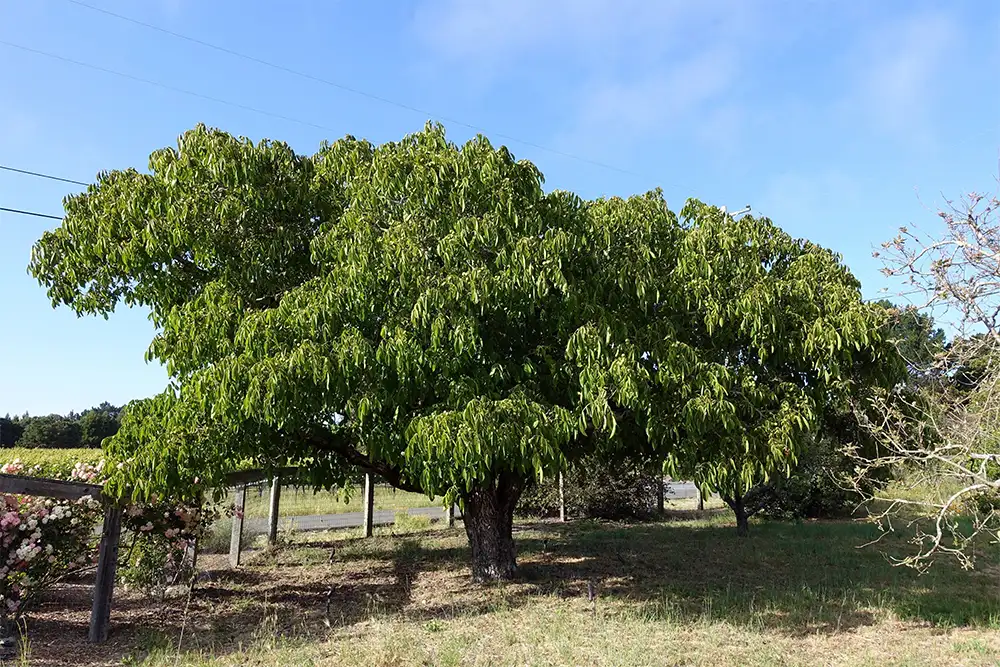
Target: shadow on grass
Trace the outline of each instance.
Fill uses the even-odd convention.
[[[847,631],[892,617],[947,626],[1000,626],[1000,600],[996,580],[984,571],[962,571],[953,561],[940,561],[924,575],[890,564],[876,547],[857,548],[875,536],[873,526],[849,522],[765,523],[754,525],[750,538],[738,539],[732,526],[675,520],[631,525],[588,522],[519,524],[516,535],[522,572],[517,582],[480,588],[468,577],[468,551],[463,531],[442,529],[373,538],[319,538],[259,554],[241,571],[219,569],[195,590],[190,601],[174,600],[159,608],[153,641],[149,639],[150,605],[136,600],[116,601],[113,633],[128,631],[147,645],[175,643],[188,605],[184,649],[230,653],[268,636],[307,641],[373,618],[395,618],[417,623],[490,613],[497,610],[525,609],[539,602],[588,611],[588,588],[594,586],[598,596],[594,606],[601,614],[651,623],[721,622],[796,636]],[[906,548],[899,540],[888,547]]]

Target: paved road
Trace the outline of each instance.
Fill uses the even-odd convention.
[[[665,488],[665,499],[668,500],[674,499],[695,498],[698,496],[698,491],[693,482],[678,482],[674,481],[666,483]]]
[[[298,531],[309,531],[356,527],[361,526],[364,519],[361,512],[320,515],[308,515],[280,518],[279,528],[285,530],[292,528]],[[665,495],[666,500],[697,497],[697,490],[694,484],[689,482],[670,482],[666,484]],[[444,519],[444,509],[440,507],[426,507],[424,508],[412,508],[407,511],[412,516],[426,516],[434,520]],[[377,525],[390,525],[394,523],[397,510],[375,510],[373,522]],[[245,521],[245,530],[264,534],[267,530],[267,520],[263,518],[252,518]],[[456,519],[461,517],[460,511],[456,508]]]

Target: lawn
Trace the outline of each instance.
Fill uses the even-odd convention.
[[[315,493],[310,489],[287,486],[282,488],[280,500],[280,516],[293,516],[362,512],[361,489],[354,489],[346,496],[331,492],[322,491]],[[402,491],[383,485],[375,485],[374,504],[376,510],[402,510],[417,507],[441,507],[441,501],[428,499],[426,495]],[[267,517],[269,507],[269,488],[266,484],[248,488],[246,497],[245,516],[253,518]]]
[[[675,510],[662,522],[630,525],[589,522],[521,522],[516,527],[522,578],[514,583],[483,588],[472,584],[467,574],[467,547],[463,530],[416,520],[378,530],[375,539],[359,539],[356,532],[297,534],[274,551],[260,551],[239,571],[226,570],[220,557],[205,557],[208,575],[190,598],[154,603],[127,591],[116,597],[112,641],[102,646],[85,646],[87,589],[68,585],[32,617],[32,664],[129,664],[149,667],[247,665],[387,666],[394,665],[1000,665],[1000,605],[996,565],[982,562],[979,570],[966,573],[949,562],[938,563],[925,575],[891,566],[877,550],[857,546],[873,536],[872,527],[850,522],[765,523],[754,525],[750,539],[737,539],[727,512]],[[82,609],[73,615],[63,611],[75,594]]]

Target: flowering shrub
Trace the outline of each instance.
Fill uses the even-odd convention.
[[[88,497],[76,502],[29,496],[2,495],[0,505],[0,621],[7,625],[20,616],[31,599],[67,573],[96,562],[99,535],[95,530],[102,516],[101,503]],[[119,577],[154,593],[187,579],[193,571],[193,544],[221,513],[217,506],[201,507],[192,503],[154,499],[150,503],[127,506],[122,520],[128,546],[120,551]],[[0,465],[0,473],[30,476],[41,476],[99,485],[106,483],[105,460],[47,460],[43,463],[25,463],[20,457]]]
[[[132,542],[126,551],[126,556],[121,571],[122,578],[130,583],[143,585],[149,592],[161,592],[168,586],[188,580],[193,573],[193,548],[196,540],[203,536],[221,513],[216,506],[202,507],[192,503],[172,502],[155,499],[150,503],[141,506],[135,505],[127,507],[122,526],[131,534]]]
[[[0,603],[0,615],[6,626],[9,621],[18,617],[33,597],[67,573],[92,563],[96,555],[96,537],[94,529],[101,515],[101,504],[87,495],[78,501],[60,500],[5,494],[0,502]]]

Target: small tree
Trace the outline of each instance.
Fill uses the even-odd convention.
[[[656,389],[656,413],[648,413],[652,438],[678,439],[679,445],[668,454],[667,470],[672,476],[693,478],[706,488],[717,490],[736,515],[738,535],[748,534],[748,518],[761,507],[761,486],[774,476],[791,472],[802,446],[820,426],[824,415],[864,383],[884,381],[896,372],[898,358],[885,336],[883,308],[862,302],[859,283],[836,255],[807,241],[794,239],[764,218],[744,217],[735,221],[718,210],[693,201],[683,212],[689,232],[683,243],[690,253],[674,277],[687,285],[687,303],[692,305],[691,319],[682,336],[654,350],[656,376],[670,380]],[[689,371],[677,374],[675,359],[690,359]],[[681,416],[672,424],[663,419],[669,413]]]
[[[905,227],[874,256],[883,258],[885,275],[903,280],[905,292],[925,314],[936,314],[955,334],[953,342],[923,361],[910,381],[875,395],[857,407],[865,424],[883,451],[876,460],[862,460],[862,475],[884,468],[900,474],[896,490],[883,499],[872,517],[888,533],[902,519],[915,528],[915,552],[898,559],[899,563],[924,568],[939,554],[955,555],[965,566],[973,565],[973,545],[980,534],[1000,538],[997,503],[1000,493],[1000,368],[1000,231],[1000,200],[973,192],[957,202],[949,201],[939,214],[940,226],[922,233]]]

